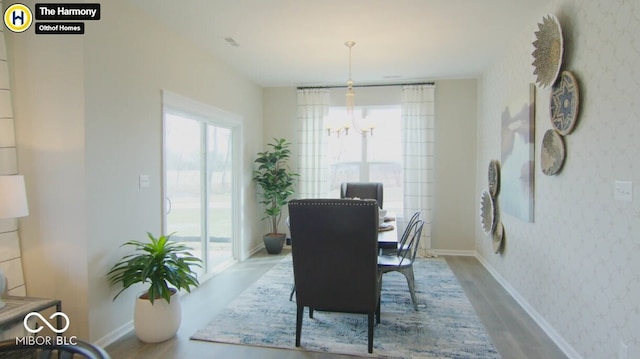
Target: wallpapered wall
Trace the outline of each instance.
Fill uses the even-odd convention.
[[[540,170],[540,147],[543,133],[551,127],[549,116],[549,90],[536,89],[535,142],[535,223],[528,223],[502,213],[506,235],[504,253],[493,254],[491,241],[482,231],[478,221],[476,227],[476,247],[482,260],[506,285],[571,357],[598,358],[617,358],[623,342],[628,348],[628,358],[640,358],[640,163],[640,43],[640,3],[636,0],[554,0],[545,11],[556,15],[563,28],[565,51],[562,69],[572,71],[579,82],[581,107],[577,127],[565,140],[567,155],[563,169],[557,176],[545,176]],[[480,193],[487,185],[487,169],[489,161],[500,156],[500,113],[509,94],[534,82],[531,52],[537,24],[544,14],[532,14],[531,22],[506,50],[504,58],[482,77],[479,87],[479,118],[476,192],[479,206]],[[632,181],[635,187],[633,202],[614,201],[614,180]]]

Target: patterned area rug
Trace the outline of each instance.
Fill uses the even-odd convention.
[[[414,311],[405,278],[400,273],[392,272],[384,275],[381,302],[381,323],[374,328],[374,354],[367,354],[367,315],[320,312],[314,312],[314,318],[310,319],[306,307],[303,322],[300,348],[295,348],[296,303],[289,300],[293,275],[291,260],[290,255],[275,266],[235,300],[206,327],[196,332],[191,338],[196,340],[353,355],[368,357],[413,358],[500,358],[459,283],[443,258],[418,259],[414,265],[419,311]]]

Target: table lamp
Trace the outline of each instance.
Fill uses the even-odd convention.
[[[0,178],[0,219],[24,217],[28,215],[28,207],[24,180],[24,176],[18,175],[2,175]],[[7,289],[7,280],[2,270],[0,268],[0,308],[4,307],[5,305],[1,298]]]

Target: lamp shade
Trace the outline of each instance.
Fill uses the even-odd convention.
[[[0,176],[0,218],[15,218],[27,216],[29,214],[25,187],[24,176],[18,175],[10,175],[8,176]]]

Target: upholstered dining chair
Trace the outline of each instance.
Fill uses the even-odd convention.
[[[409,236],[402,250],[400,250],[394,255],[378,255],[378,268],[380,276],[380,282],[382,282],[382,277],[384,273],[395,271],[399,272],[405,276],[409,288],[410,294],[415,310],[418,310],[417,302],[415,294],[415,284],[413,266],[417,252],[424,221],[421,219],[417,219],[411,226],[407,228],[409,231]]]
[[[46,359],[50,358],[65,359],[75,358],[96,359],[110,359],[110,355],[102,348],[96,345],[77,339],[74,344],[68,343],[56,345],[53,340],[48,344],[45,343],[41,344],[34,343],[33,345],[21,344],[17,344],[15,338],[6,340],[0,342],[0,357],[5,358],[33,358]]]
[[[295,283],[293,283],[292,286],[291,293],[290,291],[289,301],[292,301],[295,293]],[[288,216],[285,221],[288,229],[290,232],[290,217]],[[292,238],[291,241],[292,243]]]
[[[375,199],[378,203],[380,209],[384,208],[383,205],[383,184],[378,182],[342,182],[341,185],[340,198],[350,198],[371,199]]]
[[[292,246],[292,254],[297,311],[296,322],[296,347],[300,346],[304,308],[309,307],[309,317],[313,318],[314,311],[323,311],[367,314],[368,324],[368,352],[373,353],[374,318],[380,323],[380,284],[378,268],[378,207],[375,202],[346,199],[304,199],[290,201],[288,205]]]

